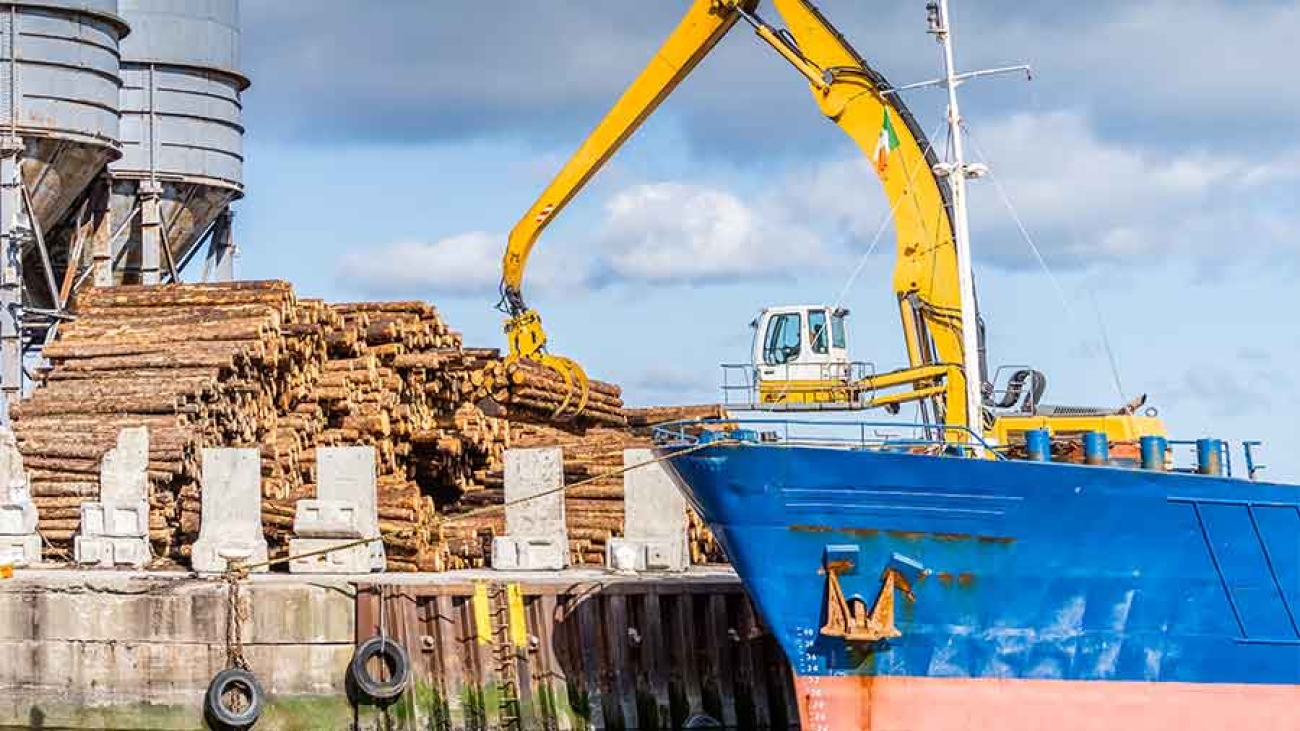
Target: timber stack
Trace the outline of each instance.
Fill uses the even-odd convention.
[[[570,562],[575,565],[604,565],[608,541],[623,534],[623,485],[624,449],[649,447],[654,427],[682,420],[719,419],[725,414],[719,405],[703,406],[679,406],[623,409],[626,422],[636,428],[592,428],[579,435],[550,424],[512,424],[512,447],[562,447],[564,463],[566,521],[570,543]],[[477,479],[486,489],[465,496],[447,511],[442,528],[448,568],[480,568],[489,565],[492,537],[505,534],[503,472],[499,469]],[[692,511],[688,511],[689,546],[693,564],[725,563],[725,554],[705,523]]]
[[[594,381],[584,419],[556,425],[547,421],[565,396],[563,380],[529,364],[507,364],[494,349],[467,348],[434,307],[422,302],[328,303],[296,297],[287,282],[270,282],[88,289],[75,300],[76,321],[65,324],[45,352],[49,364],[31,398],[14,408],[14,429],[30,475],[42,533],[56,549],[67,550],[77,529],[80,503],[97,499],[99,462],[124,426],[149,426],[150,535],[157,556],[182,563],[198,533],[200,521],[200,449],[206,446],[257,447],[262,455],[264,529],[274,552],[286,550],[296,500],[315,496],[316,446],[373,445],[377,456],[380,525],[391,570],[429,570],[483,563],[492,535],[500,534],[504,450],[510,446],[564,446],[566,481],[588,480],[568,497],[575,563],[602,563],[605,543],[622,529],[622,477],[616,474],[591,480],[622,467],[622,448],[648,444],[643,427],[684,412],[660,409],[634,412],[639,434],[628,428],[618,387]],[[721,554],[697,519],[697,557],[715,559]],[[456,522],[470,510],[480,517]]]

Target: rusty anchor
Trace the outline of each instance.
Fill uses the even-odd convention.
[[[839,638],[852,643],[870,643],[900,637],[902,633],[895,624],[895,596],[900,591],[911,601],[916,601],[911,584],[927,572],[918,561],[894,553],[881,574],[881,586],[874,604],[869,611],[864,600],[856,597],[850,599],[845,596],[839,577],[841,573],[852,573],[856,562],[851,559],[826,560],[825,571],[827,577],[826,622],[819,632],[823,636]]]

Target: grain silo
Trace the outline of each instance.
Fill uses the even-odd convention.
[[[22,2],[0,2],[0,244],[5,250],[0,262],[0,390],[8,401],[22,389],[23,344],[37,343],[57,318],[73,282],[57,275],[52,261],[58,258],[47,234],[66,214],[108,162],[119,158],[119,45],[129,28],[118,15],[118,0],[26,0]]]
[[[132,222],[114,246],[115,267],[95,272],[98,285],[128,282],[149,284],[174,278],[205,241],[211,241],[209,264],[214,264],[217,278],[230,276],[231,253],[229,204],[242,196],[243,133],[240,93],[250,84],[239,72],[239,0],[119,0],[119,9],[132,31],[122,45],[122,158],[110,166],[112,220]]]

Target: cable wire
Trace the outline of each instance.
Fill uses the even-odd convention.
[[[990,168],[988,176],[1022,237],[1028,245],[1035,258],[1052,285],[1068,318],[1077,324],[1080,320],[1070,304],[1063,287],[1044,257],[1017,211],[1008,192]],[[1122,403],[1127,403],[1128,399],[1123,386],[1117,358],[1111,346],[1104,320],[1096,303],[1095,294],[1084,283],[1084,288],[1091,300],[1101,337],[1101,342],[1106,355],[1114,385]],[[970,130],[969,125],[963,124],[963,128],[974,150],[979,158],[987,163],[988,158]]]

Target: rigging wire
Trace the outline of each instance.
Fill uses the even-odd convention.
[[[1062,285],[1049,265],[1018,213],[1007,190],[990,167],[987,177],[993,182],[995,189],[1020,233],[1054,289],[1067,316],[1070,320],[1077,323],[1080,319],[1071,305]],[[1083,286],[1091,302],[1114,385],[1122,403],[1127,403],[1128,399],[1123,386],[1117,358],[1111,344],[1100,309],[1097,305],[1095,294],[1084,282]],[[987,163],[988,158],[970,130],[969,125],[963,124],[964,129],[973,149],[981,160]]]
[[[862,255],[846,280],[831,308],[832,313],[840,309],[849,292],[853,288],[882,239],[884,233],[893,219],[905,196],[900,196],[889,208],[882,217],[866,251]],[[911,189],[920,170],[928,170],[924,163],[934,146],[934,140],[945,124],[940,122],[929,137],[921,155],[922,165],[911,171],[907,178],[907,188]],[[778,397],[783,399],[788,395],[791,384],[787,384]],[[816,332],[813,337],[820,337]]]

